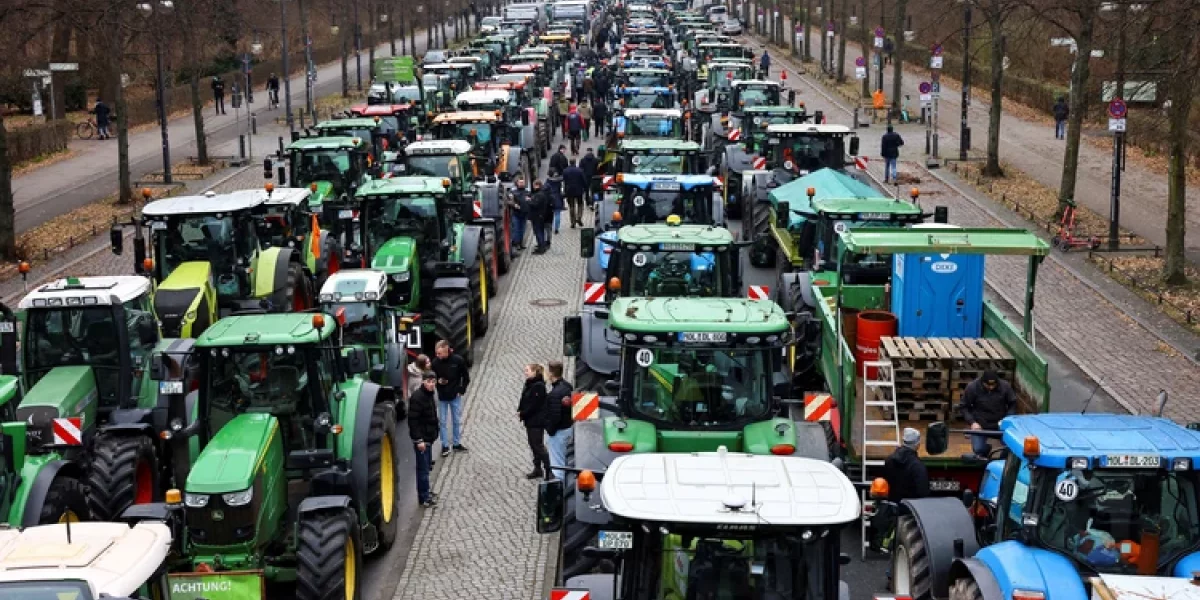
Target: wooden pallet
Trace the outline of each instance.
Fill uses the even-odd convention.
[[[939,380],[896,380],[894,384],[898,394],[909,391],[934,391],[948,395],[950,390],[945,381]]]
[[[944,345],[938,339],[906,337],[883,337],[880,342],[881,352],[881,357],[891,360],[897,370],[922,371],[934,371],[939,370],[946,371],[949,366],[946,361],[954,357]]]
[[[919,421],[923,422],[942,421],[946,420],[946,413],[938,411],[919,411],[913,412],[899,411],[899,421]]]
[[[936,380],[943,381],[947,380],[949,375],[948,370],[943,368],[931,369],[914,369],[894,368],[894,376],[896,380],[920,381],[921,380]]]

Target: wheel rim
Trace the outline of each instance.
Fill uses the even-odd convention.
[[[894,553],[892,580],[893,584],[893,593],[899,596],[906,596],[911,594],[911,575],[909,567],[909,556],[907,547],[903,546],[897,546]]]
[[[488,280],[485,263],[481,260],[479,265],[480,287],[480,297],[481,315],[487,315],[488,307],[487,305],[488,301]]]
[[[395,477],[393,457],[393,450],[391,438],[386,433],[382,441],[380,475],[381,479],[382,515],[384,523],[391,523],[394,509]]]
[[[357,567],[356,560],[357,558],[354,549],[353,541],[348,532],[345,544],[345,585],[344,587],[346,600],[352,600],[355,598],[356,586],[356,575]]]
[[[153,501],[153,477],[150,464],[146,461],[140,461],[136,469],[135,478],[135,493],[134,504],[145,504]]]

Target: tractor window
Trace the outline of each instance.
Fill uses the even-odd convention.
[[[445,139],[449,140],[458,139],[469,141],[472,134],[476,136],[477,143],[483,145],[490,143],[493,137],[493,126],[489,123],[444,123],[437,126],[435,134],[438,139]]]
[[[643,72],[639,73],[629,73],[625,79],[626,83],[629,87],[666,87],[672,83],[670,74],[666,73],[648,73]]]
[[[701,188],[702,192],[697,194],[694,190],[669,191],[645,190],[630,186],[622,197],[630,202],[626,207],[624,217],[626,225],[661,222],[671,215],[679,215],[684,223],[707,223],[711,205],[711,199],[706,197],[705,190],[711,193],[711,188]]]
[[[437,212],[435,200],[429,197],[421,197],[401,196],[402,197],[372,198],[367,208],[368,212],[367,225],[368,241],[372,250],[376,250],[389,240],[398,237],[414,237],[419,242],[439,240]]]
[[[93,599],[88,583],[84,581],[61,580],[55,581],[8,582],[0,583],[0,600],[89,600]]]
[[[332,183],[334,196],[340,195],[345,192],[348,187],[348,177],[351,170],[351,157],[348,151],[330,149],[307,151],[293,157],[293,179],[295,187],[304,187],[314,182],[326,181]]]
[[[675,175],[684,174],[686,156],[664,154],[660,155],[638,155],[629,156],[625,163],[624,172],[629,172],[637,174],[670,174]]]
[[[30,309],[26,318],[26,336],[22,345],[31,386],[53,368],[61,366],[84,365],[92,367],[102,404],[110,405],[117,399],[120,360],[118,338],[118,328],[112,308],[99,306],[93,308],[71,309]]]
[[[774,146],[773,163],[787,171],[798,173],[805,170],[810,172],[825,168],[840,168],[844,159],[844,145],[841,136],[800,135],[787,139],[782,143]]]
[[[652,421],[666,423],[676,427],[695,428],[729,425],[741,427],[744,423],[764,419],[769,411],[771,362],[768,349],[732,348],[653,348],[649,366],[644,352],[639,358],[640,349],[630,348],[625,350],[625,367],[622,371],[626,386],[632,389],[631,411]]]
[[[778,104],[778,90],[772,86],[748,86],[742,88],[739,93],[739,101],[743,107],[748,107],[774,105]]]
[[[373,129],[362,127],[340,127],[333,126],[329,127],[323,127],[318,129],[321,137],[343,137],[358,138],[364,141],[370,141],[372,138]]]
[[[142,370],[149,361],[149,357],[158,340],[158,326],[152,308],[149,296],[143,296],[124,303],[124,308],[130,346],[131,367],[136,370]],[[131,391],[132,397],[137,397],[141,382],[139,377],[133,377],[131,381],[132,387]]]
[[[163,280],[182,263],[193,261],[212,262],[218,271],[227,271],[236,255],[234,244],[235,228],[232,217],[226,216],[219,218],[212,215],[192,215],[154,223],[156,254],[161,264]]]
[[[673,116],[655,115],[640,115],[635,118],[625,117],[626,135],[632,137],[661,137],[672,138],[677,135],[679,119]]]
[[[1036,499],[1039,505],[1032,510],[1038,514],[1037,536],[1042,544],[1069,556],[1089,568],[1102,573],[1136,574],[1140,545],[1146,533],[1157,533],[1159,540],[1158,565],[1170,562],[1192,547],[1200,536],[1200,516],[1197,511],[1197,474],[1193,471],[1165,471],[1157,469],[1114,469],[1038,473],[1038,483],[1044,488]]]
[[[403,165],[399,165],[397,167],[403,166],[403,169],[392,169],[399,174],[410,176],[422,176],[439,177],[455,179],[459,176],[461,172],[456,155],[408,155]]]
[[[663,536],[656,598],[698,600],[754,600],[774,598],[802,599],[827,597],[823,572],[829,549],[823,540],[803,542],[798,535],[777,535],[746,539],[726,539],[668,534]]]
[[[236,414],[244,412],[268,412],[276,416],[291,415],[311,408],[310,391],[304,348],[292,346],[275,346],[250,351],[227,348],[209,350],[207,398],[206,406],[214,414],[209,425],[214,432]]]
[[[630,273],[621,279],[629,282],[628,293],[633,296],[668,297],[725,297],[725,262],[713,253],[673,252],[635,252],[628,250],[621,255],[629,256]]]
[[[380,338],[380,326],[377,305],[373,302],[349,302],[329,306],[327,310],[333,313],[341,324],[342,344],[347,346],[360,345],[371,347],[378,345]]]
[[[635,94],[631,93],[622,94],[621,97],[625,108],[634,108],[649,109],[654,108],[661,109],[672,108],[673,104],[671,100],[671,96],[667,94],[660,94],[656,92],[651,92],[647,93],[639,93]]]

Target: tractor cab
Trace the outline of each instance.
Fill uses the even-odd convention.
[[[521,106],[514,100],[514,94],[503,88],[480,89],[480,86],[487,86],[487,83],[475,83],[475,89],[459,93],[454,99],[454,106],[457,111],[464,112],[492,112],[498,110],[502,112],[502,119],[507,122],[520,121]]]
[[[475,180],[494,181],[497,176],[506,181],[513,179],[516,174],[526,174],[529,169],[522,158],[520,150],[522,129],[505,122],[503,115],[505,106],[495,105],[500,107],[487,111],[474,110],[440,114],[433,120],[432,133],[437,140],[456,141],[465,140],[469,145],[468,151],[471,161],[471,177]],[[528,119],[527,113],[521,113],[522,124]],[[489,92],[468,92],[472,94],[494,94]]]
[[[699,145],[693,142],[658,139],[622,140],[611,168],[611,174],[625,173],[643,175],[682,175],[704,173],[707,167]]]
[[[408,305],[416,296],[412,291],[423,284],[422,269],[431,281],[435,263],[448,259],[448,254],[441,241],[453,238],[452,229],[457,218],[453,214],[464,210],[451,199],[448,179],[424,176],[407,176],[375,182],[361,190],[359,196],[365,218],[363,223],[368,264],[386,275],[389,281],[385,294],[389,305],[400,307]]]
[[[764,143],[767,137],[768,127],[772,125],[788,125],[809,123],[813,118],[802,103],[797,107],[776,105],[745,107],[735,119],[731,118],[722,129],[729,131],[738,129],[738,137],[734,141],[740,141],[744,151],[748,153],[765,153],[767,149]]]
[[[470,188],[475,178],[471,152],[472,144],[464,139],[450,138],[415,142],[399,150],[390,171],[391,177],[427,177],[439,179],[445,178],[450,180],[450,193],[457,197],[465,197],[471,194]]]
[[[506,63],[501,65],[498,70],[499,74],[492,79],[498,81],[532,81],[531,86],[536,89],[544,88],[550,85],[551,79],[546,63],[540,60],[525,62],[511,62],[511,56]]]
[[[673,74],[668,68],[638,67],[622,69],[618,74],[618,84],[626,87],[661,88],[672,86],[673,81]]]
[[[657,52],[662,52],[664,48],[664,34],[660,31],[639,30],[641,31],[628,31],[623,39],[622,51],[626,52],[630,52],[634,50],[651,50]]]
[[[397,338],[395,314],[387,307],[388,275],[377,269],[345,269],[331,276],[323,285],[318,296],[322,312],[334,316],[339,326],[337,344],[342,347],[357,347],[365,349],[372,366],[371,378],[376,384],[392,386],[399,394],[405,393],[405,369],[407,358],[402,341]]]
[[[741,290],[737,248],[729,231],[723,228],[681,223],[681,219],[669,216],[666,223],[627,225],[595,235],[595,229],[584,228],[581,238],[581,255],[589,261],[587,272],[588,281],[608,284],[615,277],[618,283],[603,298],[586,298],[594,303],[613,300],[618,296],[644,296],[735,297]]]
[[[684,112],[678,109],[646,109],[635,108],[625,110],[615,118],[617,133],[627,140],[650,138],[680,139],[684,137]]]
[[[732,110],[736,105],[733,100],[734,86],[734,81],[746,81],[753,80],[756,71],[751,61],[747,60],[722,60],[715,62],[710,62],[703,66],[699,78],[703,83],[703,87],[697,92],[696,103],[701,110],[708,112],[726,112]]]
[[[663,87],[631,87],[623,85],[614,89],[614,95],[617,106],[623,109],[637,108],[648,109],[669,109],[677,107],[677,95],[673,86]]]
[[[591,593],[593,597],[645,600],[696,598],[739,598],[833,600],[849,597],[848,585],[840,579],[840,567],[850,559],[839,551],[841,530],[858,519],[861,511],[850,479],[827,460],[731,452],[721,445],[713,451],[619,456],[602,470],[583,470],[574,481],[573,494],[567,496],[563,479],[540,483],[537,505],[538,533],[562,532],[564,545],[574,523],[564,519],[563,511],[578,508],[575,521],[595,523],[597,546],[584,549],[583,557],[612,562],[612,569],[579,575],[574,552],[563,552],[562,586]],[[580,518],[578,510],[590,510],[593,514]]]
[[[682,223],[711,225],[722,221],[722,214],[714,212],[714,198],[718,183],[713,177],[705,175],[644,175],[629,173],[620,173],[615,177],[616,187],[615,198],[605,198],[600,208],[601,212],[613,204],[612,224],[629,225],[648,223],[663,223],[672,215],[680,219]],[[609,214],[602,212],[601,218]]]
[[[385,104],[381,103],[365,105],[357,105],[349,109],[352,115],[359,118],[379,119],[379,126],[383,139],[380,145],[381,151],[388,151],[402,144],[401,140],[414,140],[424,114],[419,104],[420,97],[410,99],[407,95],[400,97],[406,102],[393,104]]]
[[[768,168],[774,171],[775,181],[780,185],[823,168],[843,170],[852,165],[852,157],[858,154],[859,140],[856,134],[847,126],[803,123],[790,125],[768,125],[766,143]]]
[[[785,103],[785,97],[782,92],[782,85],[777,81],[754,80],[742,80],[734,79],[731,84],[730,111],[739,116],[747,109],[764,106],[778,106]]]
[[[703,57],[706,62],[719,59],[744,59],[753,60],[755,56],[754,52],[744,45],[736,42],[724,41],[712,42],[706,41],[697,45],[697,52],[698,56]]]
[[[472,67],[468,73],[468,77],[471,82],[490,76],[494,69],[489,51],[483,50],[470,54],[451,57],[447,61],[448,64],[466,64]]]
[[[326,200],[353,195],[355,189],[370,178],[372,167],[369,151],[370,147],[361,137],[311,137],[294,140],[285,150],[290,172],[276,183],[282,187],[291,182],[291,187],[312,189],[312,185],[317,184],[308,201],[314,211],[319,211]]]
[[[448,76],[450,81],[449,89],[452,93],[471,88],[470,84],[474,81],[476,68],[474,64],[468,63],[450,63],[446,63],[432,64],[423,66],[423,71],[425,75],[435,74]]]

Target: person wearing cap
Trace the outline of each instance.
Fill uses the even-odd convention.
[[[439,437],[440,431],[436,398],[437,374],[429,369],[421,373],[421,386],[409,397],[408,418],[408,427],[416,455],[416,471],[418,500],[422,507],[430,508],[436,505],[435,495],[431,492],[429,479],[432,466],[433,443]]]
[[[918,450],[922,434],[914,428],[904,428],[901,435],[901,444],[886,460],[883,467],[883,478],[887,483],[887,501],[876,504],[876,515],[871,518],[871,547],[876,550],[888,548],[894,540],[894,529],[897,518],[906,512],[901,503],[907,499],[928,497],[930,493],[928,471],[925,464],[920,460]],[[889,567],[888,574],[889,580],[891,575]]]
[[[1000,421],[1015,412],[1017,401],[1016,395],[1011,385],[999,377],[995,370],[988,369],[980,377],[968,384],[963,393],[960,405],[961,414],[964,421],[968,423],[972,430],[998,431]],[[991,448],[987,437],[970,435],[973,452],[978,456],[986,458],[990,452]]]

